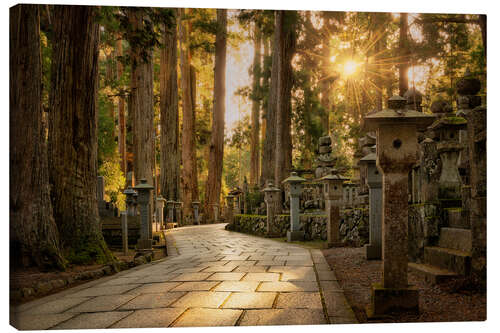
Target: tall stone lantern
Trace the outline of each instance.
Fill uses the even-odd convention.
[[[360,160],[360,163],[364,165],[367,169],[367,182],[369,189],[369,244],[365,244],[366,258],[369,260],[380,260],[382,257],[382,228],[381,221],[382,199],[382,175],[379,171],[376,165],[376,157],[375,146],[374,151],[369,154]]]
[[[140,237],[137,244],[139,250],[152,250],[152,227],[150,221],[150,208],[149,210],[150,204],[151,192],[154,188],[154,186],[147,184],[147,179],[141,179],[139,185],[134,188],[138,193],[137,201],[140,208],[140,218],[141,222]]]
[[[288,242],[299,240],[304,240],[304,230],[300,231],[300,213],[299,209],[300,203],[300,195],[302,191],[302,183],[307,180],[303,178],[298,176],[296,172],[292,172],[290,176],[281,183],[289,185],[290,201],[290,229],[287,233],[287,238]]]
[[[128,188],[123,191],[123,192],[126,196],[127,215],[130,216],[135,216],[134,203],[134,195],[136,195],[138,193],[135,191],[129,186]]]
[[[160,224],[160,228],[164,228],[165,224],[164,217],[164,206],[166,201],[167,200],[160,195],[156,198],[157,207],[157,211],[158,223]]]
[[[169,201],[166,201],[167,207],[167,222],[172,223],[174,222],[174,211],[175,201],[171,200],[167,200]]]
[[[413,110],[405,110],[406,100],[399,96],[393,96],[387,101],[390,108],[365,116],[365,130],[377,132],[377,165],[382,174],[382,196],[383,200],[382,217],[382,240],[383,280],[382,284],[373,284],[372,289],[371,305],[368,310],[369,316],[374,317],[386,314],[394,310],[411,311],[418,312],[418,289],[408,286],[408,175],[418,158],[418,152],[417,131],[427,128],[434,120],[434,116],[426,114]]]
[[[175,201],[174,204],[176,214],[176,218],[175,222],[180,226],[182,225],[182,202],[178,201]]]
[[[278,207],[280,200],[281,189],[274,187],[273,183],[269,180],[267,187],[262,190],[264,193],[264,200],[266,204],[266,210],[267,220],[266,231],[268,237],[274,237],[280,235],[280,231],[278,231],[274,222],[275,216],[279,211],[279,207]]]
[[[200,202],[198,201],[194,201],[192,202],[193,212],[193,217],[194,221],[192,222],[196,225],[198,225],[200,224],[199,217],[199,208]]]
[[[332,170],[331,173],[321,178],[324,185],[325,207],[327,214],[327,243],[328,247],[337,247],[342,246],[339,229],[340,229],[340,207],[342,203],[343,195],[343,182],[349,179],[338,174],[338,170]]]

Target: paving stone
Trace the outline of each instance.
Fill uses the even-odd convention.
[[[326,322],[323,311],[316,309],[311,310],[309,309],[265,309],[261,310],[246,310],[240,323],[240,326],[278,325],[302,325],[325,324]]]
[[[356,318],[354,317],[329,317],[331,325],[332,324],[357,324],[358,322]]]
[[[205,280],[210,276],[213,274],[210,272],[200,272],[198,273],[184,273],[170,280],[171,281],[200,281]]]
[[[214,274],[207,279],[207,280],[220,281],[239,281],[245,274],[246,273],[236,272],[220,272]]]
[[[291,308],[314,309],[323,309],[320,294],[317,292],[293,292],[291,293],[280,293],[277,298],[276,308]]]
[[[239,266],[232,271],[236,272],[266,272],[269,266],[246,266],[242,265],[244,266]]]
[[[63,298],[48,302],[38,306],[30,308],[28,312],[30,315],[49,314],[61,313],[69,309],[90,299],[89,297],[82,297],[78,298]]]
[[[316,275],[314,271],[315,270],[303,270],[299,271],[291,271],[282,273],[281,281],[316,281]]]
[[[169,274],[161,275],[157,275],[140,278],[139,282],[140,281],[142,283],[158,283],[170,281],[172,279],[179,276],[182,273],[167,273]]]
[[[277,293],[273,292],[237,292],[231,294],[228,300],[224,303],[223,308],[246,309],[268,308],[272,308],[274,300],[275,300]]]
[[[89,297],[96,296],[117,295],[122,294],[137,287],[142,286],[139,284],[128,284],[126,285],[108,286],[98,287],[100,286],[87,288],[73,294],[68,295],[67,297]]]
[[[343,292],[339,291],[338,292],[332,291],[323,292],[323,297],[326,305],[327,311],[329,316],[349,318],[355,316],[345,297]]]
[[[320,281],[320,284],[323,291],[340,291],[342,290],[340,286],[337,281]]]
[[[327,264],[316,264],[314,265],[317,271],[330,271],[332,270],[330,266]]]
[[[140,294],[157,293],[161,293],[166,292],[181,284],[181,282],[165,282],[161,283],[157,283],[145,284],[127,293],[134,294]]]
[[[274,259],[275,255],[252,255],[247,259],[251,260],[260,261],[265,260],[272,261]]]
[[[232,261],[227,261],[229,262],[225,265],[245,266],[253,266],[258,261],[252,260],[230,260]]]
[[[67,310],[68,313],[83,312],[93,312],[108,311],[112,311],[129,301],[137,296],[132,294],[127,294],[123,295],[119,295],[99,296],[89,300],[77,306]]]
[[[336,281],[337,279],[333,271],[318,271],[318,276],[320,281]]]
[[[242,281],[278,281],[280,277],[280,273],[247,273],[243,279]]]
[[[220,282],[216,281],[194,281],[192,282],[184,282],[171,290],[172,291],[206,291],[210,290],[214,287]]]
[[[229,255],[225,256],[222,260],[245,260],[249,258],[249,256],[247,255]]]
[[[303,273],[314,272],[314,271],[313,267],[290,266],[271,266],[268,271],[271,272],[278,272],[283,273],[287,272],[294,273]]]
[[[16,313],[11,316],[10,324],[19,330],[45,330],[50,328],[60,323],[69,319],[76,314],[70,313],[53,314],[33,315],[26,313]]]
[[[122,310],[134,310],[138,309],[161,308],[167,307],[184,295],[188,292],[178,291],[171,291],[166,293],[156,294],[146,294],[140,295],[133,299],[129,302],[123,305],[118,309]]]
[[[230,272],[234,270],[237,266],[231,265],[225,266],[227,265],[223,265],[219,266],[211,266],[204,269],[203,272],[213,273],[214,272]]]
[[[318,286],[316,282],[302,281],[296,281],[294,282],[264,282],[258,287],[258,291],[268,291],[289,292],[312,291],[318,291]]]
[[[255,291],[260,282],[257,281],[223,281],[213,290],[216,291],[221,291],[242,292],[251,292]]]
[[[243,311],[242,310],[222,309],[213,309],[193,308],[185,312],[178,321],[174,323],[173,327],[198,327],[221,326],[234,326],[241,315]]]
[[[99,329],[106,328],[125,317],[132,314],[132,311],[116,311],[112,312],[86,313],[80,314],[66,321],[55,326],[54,329]]]
[[[118,278],[115,278],[103,283],[97,285],[100,287],[107,286],[121,285],[134,284],[138,284],[135,282],[141,279],[140,277],[122,277]],[[139,283],[143,283],[142,281]]]
[[[171,305],[173,307],[179,307],[183,308],[194,307],[218,308],[230,294],[230,292],[221,292],[199,291],[194,291],[187,294]]]
[[[137,310],[132,314],[121,320],[113,325],[112,328],[144,328],[167,327],[179,317],[186,309],[174,308],[160,308],[158,309],[151,309]]]
[[[285,264],[285,261],[281,261],[267,260],[260,260],[254,265],[259,266],[281,266]]]
[[[286,262],[286,266],[308,266],[312,267],[314,265],[312,260],[308,259],[310,260],[287,260]]]

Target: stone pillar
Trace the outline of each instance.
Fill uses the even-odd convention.
[[[182,212],[181,208],[182,206],[182,202],[174,202],[175,212],[175,222],[177,222],[178,226],[181,226],[182,224]]]
[[[137,246],[139,250],[152,250],[152,237],[150,221],[150,205],[151,191],[155,188],[148,184],[146,179],[141,179],[139,185],[134,188],[138,193],[137,201],[140,208],[140,218],[141,222],[140,237]]]
[[[327,215],[327,247],[339,247],[343,245],[340,238],[340,208],[343,195],[343,182],[348,179],[341,176],[336,170],[332,170],[331,173],[321,178],[324,185],[325,207]]]
[[[122,211],[121,213],[121,217],[122,237],[122,244],[123,254],[126,255],[128,254],[128,230],[127,215],[127,211]]]
[[[376,113],[370,114],[365,117],[365,125],[368,130],[377,130],[377,165],[383,173],[382,180],[383,205],[382,230],[383,282],[372,286],[371,306],[368,311],[370,317],[382,316],[393,311],[403,311],[418,312],[418,289],[408,286],[408,174],[418,158],[417,130],[424,129],[433,122],[434,116],[428,115],[412,110],[405,110],[406,100],[398,95],[389,99],[388,104],[389,108]]]
[[[157,206],[156,204],[158,222],[161,228],[165,228],[164,211],[164,206],[166,201],[161,195],[156,198]]]
[[[193,212],[193,223],[194,225],[198,225],[200,224],[199,217],[199,208],[200,202],[198,201],[194,201],[192,202]]]
[[[280,236],[280,231],[276,227],[274,221],[275,221],[275,217],[278,212],[278,205],[280,201],[280,195],[281,189],[274,187],[273,183],[269,180],[267,187],[262,190],[264,193],[264,200],[266,204],[267,225],[266,227],[267,237],[276,237]]]
[[[135,216],[134,201],[134,195],[137,195],[137,192],[135,191],[129,186],[123,193],[126,195],[126,199],[127,213],[128,216]]]
[[[169,201],[166,201],[167,209],[167,222],[169,223],[173,223],[174,221],[174,211],[175,201],[171,200],[167,200]]]
[[[243,201],[243,214],[248,214],[247,200],[248,198],[248,185],[246,177],[244,179],[243,188],[242,190],[243,192],[241,197]]]
[[[213,204],[214,223],[218,223],[219,221],[219,204]]]
[[[292,172],[290,176],[282,182],[289,185],[290,199],[290,229],[287,233],[287,238],[288,242],[299,240],[304,240],[304,230],[300,231],[300,197],[302,190],[302,183],[306,180],[303,178],[298,176],[296,172]]]
[[[133,202],[132,207],[133,205],[133,210],[134,216],[137,216],[138,214],[138,194],[136,190],[135,193],[133,195]]]
[[[379,171],[376,165],[376,153],[374,152],[361,159],[360,163],[366,165],[367,169],[367,181],[369,189],[369,244],[365,245],[366,256],[367,260],[378,260],[382,259],[382,226],[381,222],[382,198],[382,175]]]
[[[226,198],[227,204],[225,217],[226,221],[229,225],[233,225],[234,221],[234,217],[233,219],[234,213],[234,196],[232,195],[227,195]]]

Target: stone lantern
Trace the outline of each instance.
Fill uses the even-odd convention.
[[[405,93],[403,97],[406,99],[406,108],[410,110],[414,110],[420,112],[422,112],[422,108],[421,103],[422,103],[423,95],[419,91],[412,87],[408,89]]]
[[[230,194],[226,196],[226,200],[227,204],[225,217],[228,224],[231,225],[234,223],[234,199],[234,195],[232,195]]]
[[[278,231],[274,222],[275,216],[279,211],[279,207],[278,207],[280,200],[281,189],[274,187],[273,183],[269,180],[267,187],[262,190],[264,193],[264,200],[266,204],[267,226],[266,225],[267,236],[269,237],[280,236],[280,231]]]
[[[408,175],[418,158],[418,152],[417,131],[425,128],[433,122],[436,117],[413,110],[405,110],[406,100],[399,96],[393,96],[387,101],[390,108],[365,116],[365,130],[377,130],[377,166],[383,174],[382,189],[383,210],[382,214],[382,247],[383,269],[383,283],[372,285],[371,307],[368,311],[370,317],[384,315],[393,310],[413,311],[418,313],[418,290],[414,287],[408,287]]]
[[[459,142],[460,131],[466,129],[467,123],[466,119],[462,117],[458,117],[451,113],[435,121],[429,128],[439,139],[436,146],[442,165],[441,173],[439,181],[439,186],[438,195],[439,199],[454,200],[460,200],[461,196],[461,189],[462,183],[458,168],[458,160],[460,152],[463,148],[463,144]]]
[[[342,246],[339,230],[340,228],[340,208],[343,197],[343,182],[349,179],[338,174],[337,170],[332,170],[331,173],[321,178],[324,185],[325,207],[327,214],[327,243],[328,247],[338,247]]]
[[[160,227],[164,227],[164,216],[163,211],[164,213],[164,207],[166,200],[160,194],[156,199],[157,206],[156,204],[157,211],[158,223],[160,223]]]
[[[126,196],[127,215],[130,216],[135,216],[134,203],[134,195],[137,195],[137,192],[135,191],[129,186],[128,188],[123,191],[123,192]]]
[[[379,171],[376,165],[376,152],[374,151],[360,160],[361,164],[365,165],[367,172],[367,182],[369,189],[369,244],[365,244],[366,256],[367,260],[380,260],[382,257],[382,228],[381,221],[382,199],[382,175]]]
[[[193,217],[194,221],[192,222],[196,225],[198,225],[200,224],[199,219],[199,208],[200,202],[198,201],[194,201],[192,202],[193,212]]]
[[[174,203],[175,211],[176,221],[174,222],[177,222],[178,226],[181,226],[182,224],[182,212],[181,208],[182,206],[182,202],[178,201],[175,201]]]
[[[141,222],[140,237],[137,244],[139,250],[152,250],[152,227],[150,221],[150,208],[151,191],[155,188],[148,184],[146,179],[141,179],[139,185],[134,188],[138,193],[137,202],[140,207],[140,218]]]
[[[300,214],[299,210],[300,202],[300,197],[302,190],[302,183],[306,180],[303,178],[298,176],[296,172],[292,172],[290,176],[281,183],[289,185],[290,201],[290,229],[287,233],[287,238],[288,242],[299,240],[304,240],[304,231],[300,231]]]
[[[169,201],[166,201],[167,207],[167,222],[172,223],[174,222],[174,209],[175,201],[171,200],[167,200]]]
[[[134,216],[138,214],[138,194],[136,190],[135,193],[133,195],[133,208]],[[134,186],[133,188],[135,188]]]
[[[217,203],[212,204],[213,206],[213,213],[214,218],[213,223],[218,223],[219,219],[219,204]]]

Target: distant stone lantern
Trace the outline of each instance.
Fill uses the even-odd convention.
[[[408,175],[418,158],[417,131],[425,128],[433,122],[436,117],[413,110],[404,110],[407,101],[398,95],[388,99],[388,109],[365,116],[365,131],[377,130],[377,166],[383,172],[382,190],[383,194],[382,237],[383,281],[382,285],[376,284],[372,286],[371,306],[368,312],[371,317],[383,315],[395,310],[418,312],[418,289],[408,286]]]
[[[229,195],[226,196],[226,205],[227,203],[225,218],[228,224],[231,225],[234,223],[234,195],[229,194]]]
[[[300,195],[302,191],[302,183],[306,180],[303,178],[298,176],[296,172],[292,172],[290,176],[281,183],[289,184],[290,202],[290,229],[287,233],[287,239],[289,242],[299,240],[304,240],[304,231],[300,231],[300,214],[299,210],[300,200]]]
[[[422,112],[422,108],[421,103],[422,103],[423,95],[419,91],[412,87],[408,89],[405,93],[403,97],[406,99],[406,108],[410,110],[414,110],[420,112]]]
[[[174,211],[175,201],[171,200],[167,200],[169,201],[166,201],[167,207],[167,222],[172,223],[174,222]]]
[[[200,202],[198,201],[194,201],[192,202],[193,212],[193,217],[194,221],[193,221],[195,225],[199,225],[200,224],[199,217],[199,208]]]
[[[164,206],[166,201],[160,194],[156,199],[157,205],[157,212],[158,222],[160,225],[160,227],[164,227],[164,222],[165,224],[164,217],[164,213],[163,215],[164,210]]]
[[[342,246],[339,230],[340,228],[340,207],[342,203],[343,195],[343,182],[349,179],[338,174],[337,170],[332,170],[331,173],[321,178],[321,180],[324,185],[325,207],[327,214],[327,243],[328,247],[337,247]]]
[[[141,179],[139,185],[134,188],[138,193],[137,201],[140,208],[141,218],[140,216],[141,223],[141,227],[140,238],[137,244],[139,249],[144,250],[152,250],[152,227],[150,223],[150,213],[149,209],[151,196],[151,192],[155,187],[148,184],[146,179]]]
[[[127,215],[129,216],[133,216],[135,215],[134,206],[134,195],[137,195],[137,192],[135,191],[129,186],[128,188],[123,191],[123,192],[126,196]]]
[[[182,224],[182,209],[181,211],[182,206],[182,202],[178,201],[176,201],[174,202],[175,212],[175,221],[180,227]]]
[[[279,230],[275,227],[274,220],[275,216],[279,211],[279,207],[278,207],[280,200],[281,189],[274,187],[273,183],[269,180],[267,187],[262,190],[264,193],[264,200],[266,204],[266,211],[267,219],[266,232],[268,237],[279,236]]]
[[[369,154],[360,160],[360,164],[365,165],[367,172],[367,182],[369,190],[369,244],[365,244],[366,258],[369,260],[380,260],[382,257],[382,230],[381,221],[382,199],[382,175],[379,171],[376,165],[376,155],[375,146],[373,146],[373,151]]]

